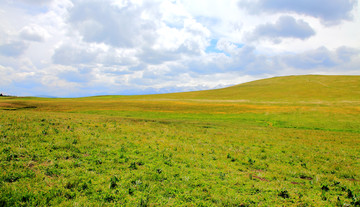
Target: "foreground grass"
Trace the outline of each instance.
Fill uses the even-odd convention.
[[[168,99],[156,96],[137,97],[99,97],[76,99],[0,98],[0,206],[111,206],[115,205],[134,206],[267,206],[360,206],[360,108],[357,98],[347,102],[343,100],[274,102],[263,100],[241,100],[181,99],[175,96]]]

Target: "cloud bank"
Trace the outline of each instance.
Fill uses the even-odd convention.
[[[17,95],[45,95],[61,97],[72,97],[107,94],[139,94],[173,92],[217,88],[272,76],[300,74],[360,74],[360,40],[360,21],[356,1],[302,1],[297,2],[276,0],[238,1],[227,0],[219,2],[214,0],[202,1],[176,0],[151,1],[79,0],[54,0],[50,1],[0,1],[0,61],[0,92]]]
[[[344,20],[351,20],[353,17],[351,13],[357,4],[357,0],[330,0],[332,1],[324,0],[309,0],[295,1],[273,0],[255,0],[253,1],[245,1],[247,2],[240,1],[239,6],[242,7],[248,7],[249,11],[255,14],[261,12],[273,13],[282,12],[291,12],[305,15],[312,16],[321,20],[323,24],[327,25],[340,24]]]
[[[275,43],[280,43],[282,38],[297,38],[303,40],[315,35],[315,31],[312,29],[308,23],[302,20],[297,20],[291,16],[281,16],[277,21],[277,22],[273,24],[269,23],[260,25],[256,27],[254,31],[249,36],[248,40],[252,41],[262,39],[262,38],[269,39]]]

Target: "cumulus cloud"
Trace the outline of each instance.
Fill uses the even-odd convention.
[[[28,4],[39,5],[41,5],[50,4],[53,0],[22,0],[20,1]]]
[[[174,9],[175,5],[168,2],[155,2],[140,4],[128,1],[121,4],[113,4],[109,2],[91,1],[76,1],[72,9],[70,9],[68,21],[74,31],[78,32],[81,36],[83,41],[89,43],[101,43],[105,44],[114,50],[129,50],[133,49],[131,57],[135,57],[142,62],[149,64],[161,64],[165,62],[179,60],[184,55],[199,55],[204,51],[208,44],[210,33],[208,29],[194,19],[181,12],[177,12],[179,16],[175,17],[176,12],[170,15],[164,8],[164,5]],[[170,22],[174,20],[174,25]],[[126,62],[128,60],[122,59]]]
[[[331,25],[338,24],[344,20],[351,20],[352,18],[351,12],[357,3],[356,0],[307,0],[296,1],[276,0],[257,0],[255,1],[240,1],[239,6],[243,8],[247,8],[250,12],[254,13],[263,12],[273,13],[284,12],[292,12],[312,16],[318,18],[326,25]]]
[[[291,16],[281,16],[275,24],[268,23],[257,26],[251,34],[246,38],[251,41],[263,39],[268,39],[276,43],[280,43],[282,38],[294,38],[303,40],[315,35],[315,32],[308,23],[302,20],[297,20]]]
[[[228,54],[232,54],[237,53],[235,52],[239,49],[237,45],[229,41],[224,39],[221,39],[217,41],[216,45],[216,49],[217,49],[224,52]]]
[[[159,64],[170,61],[181,60],[185,56],[197,56],[201,54],[205,50],[208,45],[209,41],[210,31],[202,25],[193,19],[187,19],[183,21],[183,27],[179,28],[172,28],[164,24],[160,29],[157,30],[157,38],[153,45],[146,45],[142,47],[138,57],[142,61],[146,63],[153,64]]]
[[[185,67],[190,69],[192,75],[207,75],[212,74],[221,73],[240,72],[238,74],[255,73],[254,69],[264,60],[262,60],[263,56],[259,54],[256,54],[256,48],[252,46],[246,45],[238,45],[226,40],[222,39],[217,42],[217,49],[222,52],[211,53],[200,57],[195,57],[185,61]],[[258,67],[259,70],[263,68]],[[265,68],[268,69],[268,67]]]
[[[95,77],[93,73],[93,69],[91,68],[83,67],[85,68],[71,68],[71,70],[63,70],[59,71],[57,77],[62,80],[73,83],[86,83],[90,82],[95,79]]]
[[[37,25],[30,25],[22,28],[19,35],[22,39],[30,41],[41,42],[43,42],[48,35],[47,31],[41,27]]]
[[[112,67],[116,67],[113,71],[118,71],[116,68],[122,67],[132,67],[140,63],[137,57],[139,53],[139,49],[130,49],[116,48],[108,46],[103,44],[81,42],[83,41],[74,39],[73,41],[68,42],[60,44],[54,51],[52,58],[52,62],[56,64],[68,66],[80,66],[87,65],[88,67],[92,67],[100,65],[105,68]]]
[[[55,64],[66,65],[86,64],[90,64],[96,61],[97,56],[98,52],[90,47],[89,48],[85,47],[82,47],[78,45],[63,44],[58,48],[56,49],[54,54],[52,57],[52,59]]]
[[[152,21],[151,16],[156,14],[156,10],[152,9],[153,4],[138,5],[129,1],[121,7],[115,4],[112,4],[108,1],[104,2],[91,0],[93,1],[76,1],[73,7],[70,11],[68,21],[74,30],[79,32],[85,42],[105,43],[117,47],[122,47],[126,48],[144,44],[151,44],[156,37],[155,32],[157,26],[156,21]]]
[[[337,48],[336,53],[337,58],[342,61],[345,62],[350,62],[353,57],[355,57],[360,54],[360,49],[357,49],[344,46],[340,46],[342,47]]]
[[[12,79],[8,78],[12,75],[16,73],[15,72],[12,68],[8,67],[7,67],[0,65],[0,85],[2,88],[6,88],[7,87],[12,83]]]
[[[337,50],[332,51],[325,47],[321,47],[316,49],[307,51],[305,52],[292,55],[285,55],[281,57],[283,62],[290,67],[301,69],[307,69],[307,70],[311,69],[313,70],[319,68],[332,68],[341,66],[351,62],[353,58],[357,57],[360,53],[360,51],[353,48],[345,47],[344,46],[336,49]],[[340,69],[343,70],[345,69]]]
[[[0,45],[0,55],[11,57],[17,57],[23,54],[26,49],[28,48],[28,46],[25,42],[21,41],[13,41],[9,43],[7,43]]]
[[[109,69],[106,71],[117,71],[118,73],[119,66],[128,67],[133,67],[139,64],[140,62],[138,58],[135,56],[139,53],[138,52],[135,48],[129,49],[110,48],[106,50],[99,50],[99,52],[97,56],[98,63],[99,63],[103,64],[104,68],[116,66],[117,67],[113,69]]]
[[[191,72],[200,75],[207,75],[221,73],[227,74],[236,72],[240,76],[248,75],[257,76],[264,74],[277,74],[281,75],[287,71],[292,71],[288,74],[299,74],[316,73],[320,68],[322,72],[330,72],[339,74],[343,73],[346,74],[350,71],[354,71],[358,70],[358,64],[360,60],[360,50],[354,48],[342,46],[336,49],[332,50],[325,47],[288,54],[287,53],[272,55],[259,54],[254,47],[250,46],[236,47],[236,45],[230,42],[220,41],[219,44],[219,49],[226,50],[229,52],[227,56],[222,53],[213,53],[209,56],[197,59],[194,59],[186,63],[186,67],[192,68]]]

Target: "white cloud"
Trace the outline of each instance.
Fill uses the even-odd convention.
[[[225,39],[219,39],[217,43],[216,48],[225,52],[229,54],[233,54],[237,52],[239,48],[238,47],[238,46],[231,42]]]
[[[140,44],[151,44],[154,40],[156,38],[155,33],[157,26],[157,22],[146,18],[145,15],[157,15],[151,7],[156,6],[152,4],[145,4],[144,6],[140,6],[129,1],[125,6],[120,8],[117,6],[108,2],[93,1],[77,1],[70,10],[69,18],[68,21],[74,30],[78,31],[83,38],[84,41],[88,42],[105,43],[117,47],[126,47],[124,48],[134,47]]]
[[[19,34],[22,39],[31,41],[40,42],[44,41],[49,35],[48,35],[47,31],[43,28],[37,25],[28,25],[30,26],[26,26],[21,29],[20,34]]]
[[[20,1],[27,4],[40,5],[45,5],[49,4],[54,0],[22,0]]]
[[[3,88],[5,88],[9,86],[12,82],[12,78],[9,77],[16,73],[15,72],[12,68],[8,67],[5,67],[0,65],[0,86]]]
[[[14,41],[0,45],[0,55],[11,57],[17,57],[23,54],[28,47],[28,46],[25,42],[21,41]]]
[[[321,47],[314,50],[306,51],[307,52],[291,55],[284,55],[282,58],[283,60],[288,66],[300,69],[311,69],[313,70],[319,68],[327,68],[332,69],[338,66],[343,66],[344,64],[352,62],[352,59],[360,58],[359,53],[360,55],[360,50],[352,48],[344,47],[340,47],[333,51],[331,51],[325,47]]]
[[[64,44],[60,46],[60,47],[56,49],[54,54],[52,58],[55,64],[68,65],[88,64],[92,64],[96,62],[96,59],[99,52],[98,48],[88,47],[91,45],[84,45],[86,46],[80,45]]]
[[[300,14],[304,14],[318,18],[326,25],[331,25],[340,24],[344,20],[351,20],[352,18],[351,12],[357,4],[357,0],[330,0],[332,1],[324,0],[309,0],[295,1],[273,0],[255,0],[249,1],[240,1],[238,6],[247,8],[250,12],[254,13],[265,12],[273,13],[284,12],[292,12]]]
[[[257,41],[263,39],[268,39],[272,41],[276,44],[281,43],[282,38],[295,38],[303,40],[315,35],[315,31],[310,26],[308,23],[302,20],[297,20],[291,16],[281,16],[275,24],[268,23],[257,26],[253,32],[248,35],[248,40],[253,41]]]
[[[6,93],[22,95],[83,96],[88,95],[169,92],[213,88],[276,75],[304,74],[308,73],[339,74],[359,74],[360,24],[360,16],[355,8],[356,3],[348,0],[343,3],[336,0],[321,10],[316,6],[320,2],[295,3],[291,5],[283,1],[271,0],[267,3],[262,0],[253,1],[240,8],[238,0],[198,0],[194,1],[186,0],[123,1],[111,0],[102,1],[96,0],[67,0],[35,1],[0,1],[0,70],[2,85]],[[260,8],[256,15],[249,14],[252,8]]]

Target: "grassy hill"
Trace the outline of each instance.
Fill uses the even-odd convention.
[[[0,206],[355,206],[360,204],[360,76],[290,76],[259,80],[222,89],[181,93],[135,96],[106,96],[58,99],[27,97],[0,97]]]
[[[314,75],[305,75],[301,76],[293,76],[277,77],[259,80],[237,85],[231,87],[219,89],[193,92],[155,95],[151,95],[147,97],[160,98],[189,99],[203,99],[226,100],[238,100],[261,101],[337,101],[341,100],[358,101],[360,100],[360,76],[336,76]]]

